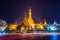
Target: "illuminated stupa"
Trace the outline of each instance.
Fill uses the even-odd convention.
[[[30,6],[28,13],[28,18],[25,11],[25,14],[23,23],[27,26],[34,26],[34,21],[32,17],[32,13],[31,8]]]
[[[32,17],[32,11],[30,6],[29,11],[29,16],[28,21],[29,25],[34,25],[34,21]]]

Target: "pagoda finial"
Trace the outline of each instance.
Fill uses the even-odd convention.
[[[57,22],[55,20],[53,24],[57,24]]]
[[[44,24],[47,24],[46,19],[45,17],[44,20]]]
[[[30,19],[32,14],[31,7],[29,7],[29,8],[29,17]]]

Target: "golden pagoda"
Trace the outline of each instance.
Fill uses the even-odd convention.
[[[34,21],[32,17],[32,14],[31,7],[29,7],[28,16],[28,18],[25,11],[25,13],[23,23],[26,27],[27,30],[32,30],[30,29],[34,28]]]
[[[34,21],[32,17],[32,11],[30,6],[29,8],[29,16],[28,21],[29,25],[33,26],[34,25]]]
[[[26,26],[29,25],[31,26],[34,25],[34,21],[32,17],[32,14],[31,7],[29,7],[28,16],[28,18],[25,11],[24,21],[23,22]]]

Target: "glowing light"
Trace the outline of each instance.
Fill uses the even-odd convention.
[[[10,30],[16,30],[16,27],[19,25],[15,24],[10,24]]]
[[[40,28],[43,29],[43,26],[41,24]]]
[[[58,34],[54,34],[52,35],[51,36],[51,40],[58,40]]]
[[[37,24],[35,25],[37,29],[44,30],[44,26],[41,24]]]
[[[0,36],[3,36],[7,33],[0,33]]]
[[[2,32],[6,29],[2,27],[0,29],[1,33]]]
[[[57,25],[57,22],[55,20],[53,24],[56,25]]]
[[[56,31],[58,29],[57,26],[53,25],[49,25],[45,27],[47,27],[47,31],[48,30]]]
[[[31,26],[34,26],[34,24],[31,24]]]
[[[29,12],[28,23],[30,25],[34,25],[34,21],[32,17],[32,12],[31,7],[29,8]]]
[[[24,30],[24,27],[21,27],[21,32],[25,31]]]
[[[47,25],[46,19],[44,19],[44,25]]]

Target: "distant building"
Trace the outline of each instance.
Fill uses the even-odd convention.
[[[8,26],[7,22],[4,20],[0,19],[0,32],[3,32]]]
[[[56,25],[57,25],[57,22],[55,20],[53,24]]]

